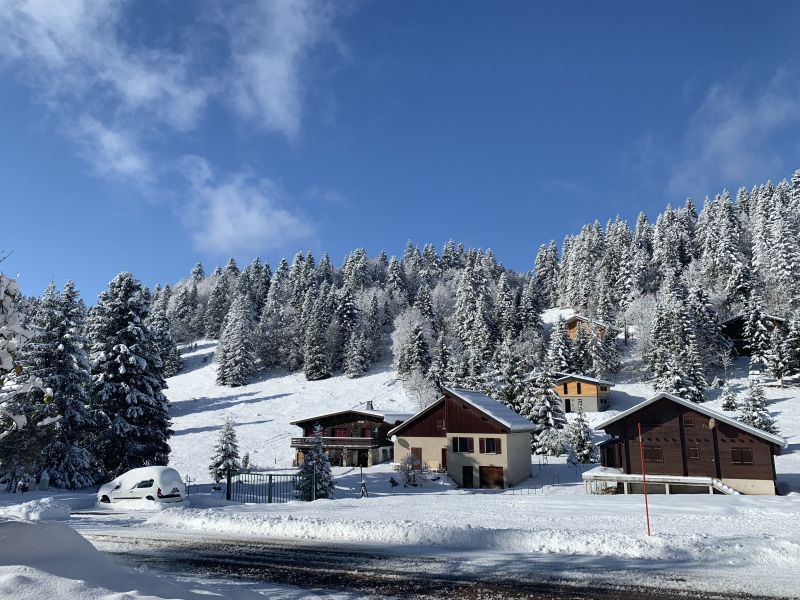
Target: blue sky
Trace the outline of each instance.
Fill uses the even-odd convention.
[[[212,3],[132,2],[41,2],[10,0],[0,5],[0,200],[5,224],[0,249],[14,250],[2,270],[20,275],[25,293],[40,293],[50,280],[74,279],[90,303],[116,273],[128,269],[148,284],[179,279],[200,259],[208,269],[232,256],[245,263],[256,254],[274,263],[300,249],[329,253],[337,264],[353,247],[399,255],[408,239],[440,246],[449,239],[493,250],[511,268],[529,270],[540,244],[576,231],[584,222],[656,213],[666,205],[736,187],[790,176],[800,165],[800,4],[793,2],[325,2],[321,1]]]

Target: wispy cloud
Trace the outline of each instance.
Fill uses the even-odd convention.
[[[134,181],[141,186],[147,186],[155,182],[155,173],[150,157],[138,144],[135,137],[122,130],[112,129],[90,116],[84,116],[71,127],[71,131],[81,148],[81,153],[92,166],[97,174],[111,180],[117,179]]]
[[[710,87],[689,122],[685,136],[677,156],[671,163],[667,184],[668,192],[673,196],[683,197],[689,195],[701,196],[711,192],[715,183],[721,181],[730,186],[761,180],[766,176],[786,169],[782,155],[782,145],[775,140],[788,130],[794,130],[800,122],[800,77],[795,69],[781,69],[768,83],[758,82],[751,84],[717,84]]]
[[[270,180],[255,177],[247,173],[237,173],[218,180],[209,164],[203,157],[189,156],[184,158],[181,170],[189,186],[189,196],[193,199],[184,210],[184,216],[196,248],[202,251],[218,255],[282,248],[295,241],[307,239],[312,233],[312,227],[306,218],[283,207],[278,189]]]
[[[341,47],[332,25],[337,13],[334,4],[311,0],[276,0],[251,4],[244,4],[229,13],[226,22],[231,41],[233,70],[232,89],[234,106],[241,115],[267,130],[278,131],[291,140],[298,135],[306,94],[306,82],[303,77],[304,69],[314,49],[326,44]]]

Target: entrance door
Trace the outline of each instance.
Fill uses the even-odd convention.
[[[571,409],[571,399],[568,398],[564,400],[565,404],[565,412],[570,413],[568,412],[572,412]]]
[[[442,471],[446,471],[447,469],[447,453],[448,449],[449,448],[445,447],[441,449],[441,467]]]
[[[470,464],[470,466],[462,466],[462,488],[474,488],[473,468]]]
[[[368,467],[368,450],[358,450],[358,467]]]
[[[503,472],[503,467],[495,467],[479,466],[480,486],[482,488],[495,489],[504,489]]]
[[[417,468],[421,468],[422,466],[422,449],[420,448],[416,448],[412,447],[411,450],[411,455],[416,458],[417,462]]]

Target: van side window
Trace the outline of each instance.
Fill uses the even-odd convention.
[[[148,489],[152,487],[155,480],[151,479],[139,482],[136,486],[136,488]]]

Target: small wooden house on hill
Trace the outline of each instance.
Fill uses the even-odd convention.
[[[598,425],[596,429],[603,430],[612,437],[600,445],[602,469],[589,471],[583,475],[584,482],[614,482],[622,491],[641,491],[642,453],[644,460],[648,493],[685,493],[710,492],[772,495],[776,493],[774,456],[787,446],[786,440],[742,423],[700,404],[663,392]],[[641,446],[638,430],[641,423]]]
[[[291,438],[291,447],[295,449],[295,464],[299,465],[303,463],[305,453],[313,444],[313,430],[318,425],[323,428],[323,447],[333,465],[342,466],[368,466],[393,459],[393,447],[387,432],[406,420],[411,414],[388,412],[374,409],[371,402],[367,402],[365,409],[351,409],[317,415],[291,422],[303,430],[303,436]]]
[[[557,393],[562,400],[564,412],[577,412],[579,404],[583,406],[583,410],[589,412],[597,412],[606,410],[609,405],[613,382],[583,375],[557,372],[555,376],[555,384],[552,389]]]
[[[477,391],[454,388],[442,388],[442,398],[388,432],[394,441],[395,462],[399,462],[411,453],[433,470],[446,471],[451,478],[464,488],[504,488],[515,485],[531,476],[531,441],[532,423],[504,405]]]
[[[746,345],[745,334],[745,325],[748,315],[738,315],[725,321],[721,325],[721,332],[733,345],[739,356],[750,356],[750,352]],[[786,327],[786,320],[780,317],[767,315],[767,326],[770,332],[777,327]]]
[[[571,339],[575,339],[579,329],[583,329],[588,332],[595,331],[598,336],[603,336],[608,332],[614,335],[620,332],[610,325],[589,318],[582,315],[577,314],[566,319],[567,333]]]

